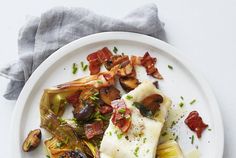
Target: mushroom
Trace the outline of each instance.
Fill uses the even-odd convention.
[[[24,142],[22,147],[24,152],[28,152],[33,150],[40,144],[41,140],[41,131],[40,129],[36,129],[32,131],[31,130]]]
[[[164,102],[163,101],[163,97],[161,95],[157,94],[153,94],[149,96],[142,100],[141,103],[142,104],[149,110],[152,111],[153,115],[158,109],[159,111],[160,105],[160,103]]]
[[[105,104],[110,105],[111,105],[111,101],[115,100],[120,98],[120,91],[116,88],[113,86],[109,86],[111,87],[105,87],[100,89],[99,91],[100,97]]]
[[[133,77],[121,77],[120,76],[119,81],[123,89],[127,92],[128,92],[136,88],[139,84],[140,83],[137,78]]]
[[[79,112],[75,109],[73,112],[74,117],[77,119],[79,120],[77,121],[83,121],[89,119],[92,114],[94,111],[95,107],[92,105],[86,104],[84,108],[82,108]]]

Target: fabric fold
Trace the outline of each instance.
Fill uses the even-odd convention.
[[[96,14],[93,12],[83,8],[74,8],[56,7],[42,14],[41,17],[32,17],[20,30],[18,38],[18,48],[19,60],[8,65],[0,70],[0,75],[9,79],[10,81],[4,96],[6,99],[13,100],[17,99],[18,96],[25,83],[34,71],[44,60],[61,47],[75,40],[85,36],[101,32],[116,31],[134,32],[143,34],[158,38],[165,41],[165,33],[163,27],[163,25],[159,19],[157,6],[154,4],[148,4],[133,11],[122,19],[116,19]]]

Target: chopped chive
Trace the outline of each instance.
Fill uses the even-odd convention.
[[[114,53],[116,54],[118,51],[117,47],[114,47],[113,50]]]
[[[88,67],[88,65],[86,65],[83,67],[83,71],[86,71]]]
[[[96,82],[99,84],[103,84],[103,81],[99,80]]]
[[[81,66],[83,69],[84,65],[84,62],[82,60],[81,62]]]
[[[126,109],[122,108],[118,110],[119,113],[124,114],[126,111]]]
[[[175,139],[175,141],[178,141],[178,138],[180,137],[176,136]]]
[[[123,134],[121,133],[117,133],[117,138],[120,139],[122,138]]]
[[[180,102],[179,105],[181,108],[185,105],[184,104],[183,102]]]
[[[78,69],[78,65],[75,63],[73,63],[72,68],[72,73],[75,74],[76,74]]]
[[[136,147],[134,151],[134,155],[137,157],[138,157],[139,147]]]
[[[172,70],[173,70],[173,66],[169,65],[168,64],[168,68]]]
[[[99,99],[98,97],[94,95],[95,96],[90,96],[90,99],[94,101],[96,100],[100,100]]]
[[[193,105],[196,101],[196,99],[193,99],[190,103],[190,105]]]
[[[146,138],[147,140],[146,136],[143,140],[143,143],[146,143]]]
[[[133,97],[134,96],[128,95],[127,94],[126,99],[131,100]]]
[[[110,130],[108,134],[110,135],[108,136],[112,136],[112,132]]]
[[[50,158],[50,156],[48,155],[45,156],[48,158]]]
[[[58,121],[59,120],[61,124],[65,124],[66,123],[65,119],[64,119],[60,117],[58,117]]]
[[[211,131],[213,129],[208,128],[208,131]]]
[[[184,100],[183,96],[180,96],[181,100]]]
[[[191,144],[195,143],[194,142],[194,135],[192,135],[191,140]]]

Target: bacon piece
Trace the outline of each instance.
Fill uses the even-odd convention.
[[[145,67],[147,74],[152,76],[158,79],[163,79],[162,75],[160,74],[157,68],[155,68],[155,66],[157,59],[150,56],[151,55],[147,52],[146,52],[141,60],[141,65]]]
[[[106,47],[104,47],[104,48],[88,55],[87,58],[87,59],[89,63],[89,67],[90,73],[91,75],[96,74],[100,72],[100,69],[101,65],[111,58],[112,54],[110,50]]]
[[[80,97],[81,91],[78,91],[76,92],[72,95],[68,96],[66,99],[68,103],[72,104],[73,107],[76,107],[80,102]]]
[[[127,108],[125,103],[124,100],[116,100],[111,103],[113,107],[112,123],[116,126],[123,132],[127,132],[131,125],[131,110],[128,108]]]
[[[86,134],[87,139],[90,139],[94,137],[95,136],[102,134],[104,132],[103,129],[103,122],[101,121],[96,121],[98,122],[94,122],[90,124],[86,124],[84,127],[85,131],[85,136]]]
[[[113,109],[111,106],[105,105],[103,107],[102,105],[99,109],[99,111],[101,114],[105,114],[110,113],[114,110]]]
[[[202,133],[208,126],[208,125],[204,123],[201,117],[200,117],[198,112],[196,111],[192,111],[185,120],[185,123],[192,131],[196,132],[198,138],[200,138],[202,134]]]

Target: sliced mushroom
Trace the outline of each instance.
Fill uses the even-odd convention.
[[[164,102],[163,101],[163,97],[161,95],[157,94],[153,94],[149,96],[142,100],[141,103],[142,104],[149,110],[152,111],[153,115],[158,109],[159,111],[160,105],[160,103]]]
[[[105,104],[110,105],[111,105],[111,101],[115,100],[120,98],[120,91],[116,88],[113,86],[109,86],[111,87],[105,87],[100,89],[99,94],[100,94],[100,98],[102,99]]]
[[[95,107],[91,105],[87,104],[86,104],[84,108],[83,108],[79,111],[76,110],[76,108],[73,112],[74,117],[77,119],[79,120],[77,121],[83,121],[89,119],[92,114],[93,114]]]
[[[23,151],[28,152],[33,150],[40,144],[41,140],[41,131],[40,129],[36,129],[36,130],[31,131],[28,135],[24,142],[22,147],[23,149]]]
[[[111,70],[111,68],[119,64],[126,63],[124,62],[129,61],[129,57],[126,55],[122,56],[124,55],[115,55],[113,56],[108,60],[105,62],[105,67],[107,70]]]
[[[127,92],[128,92],[136,88],[139,84],[140,83],[138,79],[134,77],[121,77],[120,76],[119,81],[123,89]]]

